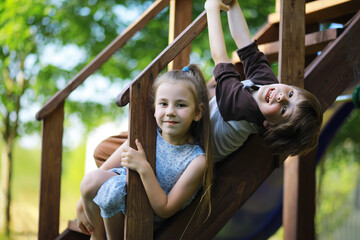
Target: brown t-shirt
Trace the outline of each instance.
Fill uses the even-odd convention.
[[[251,93],[250,87],[244,87],[241,77],[235,67],[232,63],[221,63],[216,65],[213,72],[217,83],[216,88],[216,97],[219,110],[224,120],[227,121],[235,120],[233,121],[245,120],[256,124],[259,126],[263,126],[263,122],[265,119]],[[253,43],[241,49],[237,50],[237,53],[244,66],[244,71],[246,78],[252,81],[256,85],[266,85],[278,83],[277,78],[273,72],[264,54],[260,52],[255,41]]]

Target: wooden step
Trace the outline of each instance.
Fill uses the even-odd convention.
[[[343,24],[347,22],[356,12],[360,10],[360,0],[318,0],[306,3],[306,15],[305,19],[307,26],[315,23],[339,23]],[[278,13],[273,13],[268,16],[268,22],[255,34],[253,38],[258,40],[258,44],[262,44],[271,42],[278,41],[279,35],[279,30],[280,12],[276,12]]]

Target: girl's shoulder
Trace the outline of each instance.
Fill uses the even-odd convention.
[[[202,155],[200,154],[205,155],[205,152],[203,148],[199,145],[194,144],[193,147],[195,155]]]

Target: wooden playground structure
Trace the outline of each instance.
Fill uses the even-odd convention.
[[[284,198],[283,217],[284,239],[315,239],[314,221],[315,211],[315,165],[316,149],[304,157],[292,157],[285,160],[285,156],[272,155],[272,149],[264,148],[260,136],[255,135],[250,137],[244,146],[216,166],[217,172],[213,182],[212,213],[204,224],[188,224],[195,209],[200,196],[188,207],[172,217],[157,231],[153,231],[153,213],[137,173],[129,171],[128,196],[125,229],[125,239],[213,239],[216,235],[268,176],[275,169],[284,163]],[[192,21],[192,0],[156,0],[146,11],[79,73],[72,79],[66,87],[55,94],[36,115],[37,119],[42,121],[42,136],[40,210],[38,240],[59,239],[89,239],[88,235],[77,232],[74,222],[70,222],[68,229],[59,234],[60,193],[64,105],[67,97],[118,50],[163,9],[170,4],[170,21],[169,38],[172,42],[118,95],[117,103],[120,107],[129,104],[129,138],[131,146],[135,147],[134,139],[138,138],[143,144],[149,162],[155,168],[155,148],[156,124],[148,102],[152,82],[161,70],[169,65],[169,69],[179,69],[189,63],[190,47],[191,41],[205,29],[207,24],[205,11]],[[360,0],[317,0],[313,1],[297,0],[276,0],[276,11],[268,16],[268,21],[260,31],[254,36],[260,48],[267,56],[270,62],[278,61],[279,68],[278,75],[280,82],[305,88],[317,96],[325,112],[338,96],[356,80],[360,78]],[[340,29],[332,29],[320,30],[321,23],[338,23],[344,26]],[[240,61],[233,56],[234,63]],[[134,114],[144,116],[137,119]]]

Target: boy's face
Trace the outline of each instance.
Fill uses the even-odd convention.
[[[270,123],[274,124],[284,122],[296,111],[296,106],[299,99],[298,91],[291,86],[284,84],[272,84],[270,85],[264,85],[253,95],[260,109],[266,120],[264,122],[264,126],[268,127]]]

